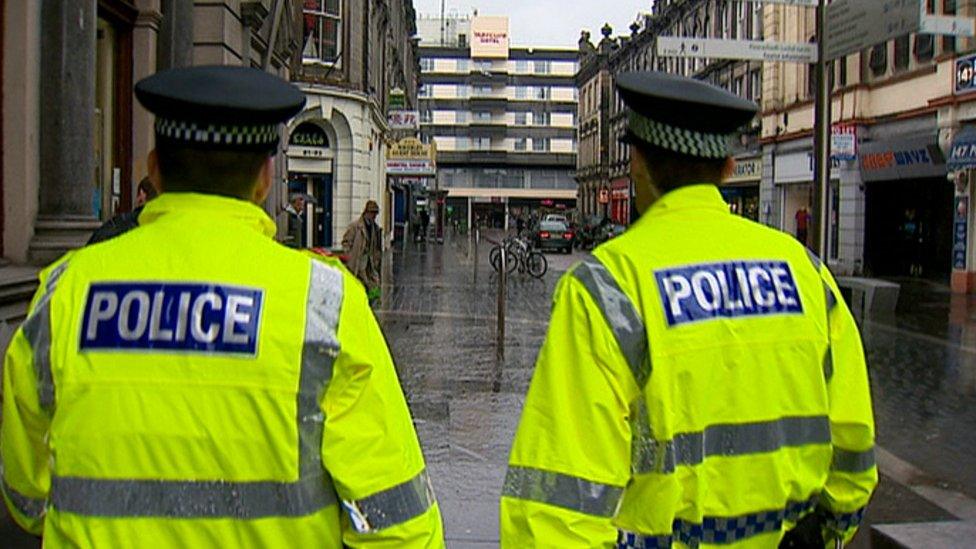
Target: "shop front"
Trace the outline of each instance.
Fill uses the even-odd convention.
[[[972,257],[971,232],[973,224],[972,189],[976,179],[976,127],[967,127],[958,133],[952,142],[948,164],[948,168],[954,189],[953,218],[953,240],[951,285],[954,293],[971,293],[976,291],[976,260]]]
[[[814,248],[816,238],[813,233],[814,225],[813,214],[814,192],[813,177],[814,173],[814,155],[809,149],[797,152],[780,155],[775,158],[775,169],[774,192],[780,206],[778,225],[781,230],[792,235],[799,241],[809,248]],[[840,162],[835,160],[832,164],[828,209],[829,226],[827,247],[830,258],[836,258],[839,247],[839,236],[840,226],[839,219],[840,185],[839,172]]]
[[[631,190],[630,179],[627,177],[612,180],[609,192],[609,203],[607,207],[606,215],[614,222],[623,225],[629,225],[630,221],[631,207]]]
[[[930,135],[862,143],[860,154],[861,178],[865,185],[865,236],[864,261],[865,271],[873,276],[911,276],[948,281],[952,266],[953,244],[953,218],[954,188],[947,180],[947,165],[934,133]]]
[[[762,179],[763,168],[761,157],[750,157],[736,160],[735,168],[731,177],[720,186],[720,190],[723,197],[728,204],[731,212],[754,221],[759,221],[760,184]]]
[[[287,151],[288,173],[288,194],[305,194],[313,199],[306,204],[306,211],[300,213],[304,219],[305,234],[302,242],[295,244],[300,247],[333,247],[333,194],[334,153],[330,146],[331,142],[324,128],[317,123],[307,122],[301,124],[294,129],[289,137],[289,145]]]

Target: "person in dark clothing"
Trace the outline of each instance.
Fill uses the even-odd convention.
[[[107,221],[92,234],[86,245],[89,245],[112,239],[138,227],[138,217],[146,203],[159,195],[147,176],[139,182],[135,203],[137,207],[130,212],[125,212],[117,215]]]

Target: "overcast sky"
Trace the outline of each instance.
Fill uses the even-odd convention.
[[[506,15],[510,17],[512,46],[542,46],[576,48],[581,29],[587,29],[592,33],[594,44],[599,39],[601,26],[608,21],[613,26],[615,35],[629,34],[629,26],[640,12],[650,12],[651,0],[445,0],[446,13],[453,11],[469,14],[476,8],[481,15]],[[440,15],[441,0],[413,0],[418,15]]]

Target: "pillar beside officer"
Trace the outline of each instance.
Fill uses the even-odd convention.
[[[852,538],[878,479],[874,458],[874,424],[864,355],[858,330],[831,274],[821,261],[790,236],[731,214],[716,186],[733,171],[728,145],[733,133],[754,118],[758,106],[708,84],[674,75],[647,72],[623,74],[616,81],[623,100],[632,109],[628,140],[633,150],[631,170],[641,217],[628,232],[602,246],[563,277],[557,288],[548,336],[541,351],[512,450],[501,503],[502,547],[778,547],[786,535],[794,547],[821,547]]]
[[[156,118],[156,148],[149,157],[150,177],[163,194],[145,206],[138,229],[98,245],[70,253],[44,271],[30,313],[8,349],[3,375],[3,423],[0,432],[4,499],[16,522],[51,546],[258,547],[444,547],[441,520],[417,437],[388,349],[359,282],[339,263],[286,248],[272,240],[277,227],[260,206],[274,181],[272,161],[281,125],[301,110],[305,97],[293,86],[260,70],[236,67],[196,67],[162,72],[138,83],[135,96]]]

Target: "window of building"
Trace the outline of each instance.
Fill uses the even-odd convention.
[[[549,74],[551,71],[551,62],[548,60],[536,60],[534,63],[534,72],[537,74]]]
[[[874,46],[871,50],[869,58],[869,67],[874,76],[883,76],[887,70],[887,57],[888,47],[887,42]]]
[[[516,86],[515,91],[515,95],[516,99],[527,99],[529,94],[529,88],[526,86]]]
[[[474,95],[483,97],[492,95],[492,90],[491,86],[480,85],[475,87],[474,88]]]
[[[935,41],[933,36],[929,34],[923,34],[915,36],[915,49],[914,51],[916,59],[919,63],[924,63],[930,61],[934,58]]]
[[[428,98],[432,97],[432,91],[433,85],[426,84],[421,86],[418,90],[418,97],[423,98]]]
[[[422,58],[420,62],[421,66],[421,72],[430,72],[434,71],[435,64],[435,60],[430,58]]]
[[[763,3],[760,1],[752,1],[753,9],[753,23],[752,36],[754,40],[764,40],[763,7]]]
[[[466,98],[470,96],[470,92],[471,88],[464,84],[456,84],[456,96],[459,98]]]
[[[551,113],[547,112],[533,112],[533,124],[536,126],[547,126],[551,125]]]
[[[456,72],[465,73],[469,73],[469,59],[458,59],[455,61],[456,67]]]
[[[476,137],[471,139],[472,143],[472,149],[481,151],[490,150],[491,146],[491,139],[487,137]]]
[[[551,144],[549,138],[533,138],[533,152],[549,152]]]
[[[757,103],[761,101],[762,95],[762,82],[761,69],[755,69],[750,74],[750,93],[751,99]]]
[[[514,142],[514,150],[516,151],[523,152],[527,150],[527,138],[517,138]]]
[[[342,35],[341,14],[342,0],[303,0],[304,36],[303,59],[307,61],[329,63],[337,63],[339,56],[339,46]]]
[[[468,111],[462,111],[458,110],[460,111],[455,111],[455,124],[467,124],[469,120],[469,115]]]
[[[895,71],[903,71],[908,69],[910,62],[910,51],[911,37],[908,35],[897,37],[894,41],[894,63],[893,63]]]
[[[462,33],[458,35],[458,47],[464,49],[468,47],[468,44],[467,35]]]
[[[489,122],[492,120],[492,116],[490,112],[484,111],[479,111],[473,113],[474,120],[480,122]]]
[[[490,72],[492,69],[492,62],[489,60],[483,60],[476,63],[476,69],[480,72]]]
[[[428,123],[428,124],[433,122],[433,112],[429,109],[422,109],[420,112],[420,122],[423,123]]]
[[[515,112],[514,115],[514,121],[515,125],[520,126],[526,126],[528,123],[528,113],[524,112]]]
[[[524,74],[529,72],[529,61],[524,59],[520,59],[516,61],[516,72]]]
[[[547,100],[551,98],[551,89],[546,86],[540,86],[535,88],[535,98],[541,100]]]
[[[732,93],[740,97],[744,95],[744,78],[740,76],[733,80],[732,89]]]
[[[943,36],[943,49],[944,53],[955,53],[957,50],[957,46],[956,37],[952,36]],[[943,0],[943,15],[956,15],[957,11],[956,0]]]
[[[848,84],[848,60],[846,56],[836,59],[836,64],[838,68],[838,83],[840,87],[846,87]]]

